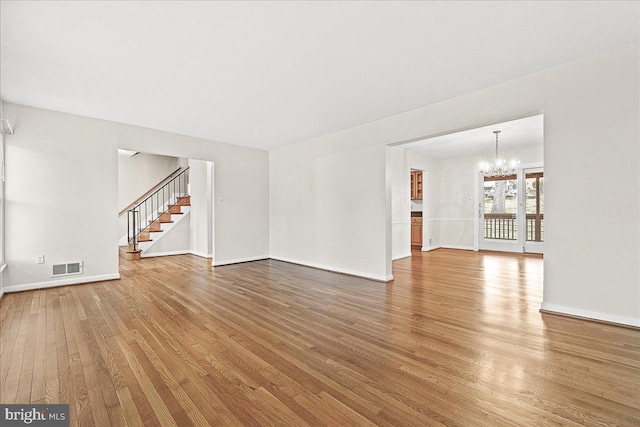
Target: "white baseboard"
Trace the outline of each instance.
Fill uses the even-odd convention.
[[[228,260],[218,261],[214,261],[213,265],[214,267],[240,263],[260,260],[269,259],[269,255],[262,255],[264,256],[259,256],[243,258]]]
[[[554,313],[594,320],[640,328],[640,319],[598,312],[559,305],[551,303],[542,302],[540,311],[545,312]]]
[[[398,255],[397,256],[392,258],[393,261],[405,258],[411,257],[413,255],[410,252],[409,253]]]
[[[201,252],[195,251],[191,250],[193,251],[190,251],[191,254],[197,256],[204,258],[212,259],[213,258],[213,254],[206,254]]]
[[[81,284],[103,281],[115,280],[120,279],[120,273],[114,273],[112,274],[108,274],[102,275],[81,277],[70,279],[66,279],[42,282],[8,286],[3,288],[2,291],[7,293],[39,289],[43,289],[53,287]]]
[[[213,254],[205,254],[197,251],[185,250],[179,250],[177,251],[169,251],[165,252],[149,253],[145,254],[143,251],[141,254],[141,258],[148,258],[166,256],[179,255],[183,255],[187,254],[194,255],[200,257],[209,259],[213,258]]]
[[[0,299],[1,301],[3,294],[4,296],[4,289],[0,289]]]
[[[293,259],[289,258],[272,256],[269,258],[276,260],[291,263],[323,270],[359,277],[381,282],[388,282],[393,280],[393,275],[385,276],[373,275],[357,271],[332,267]]]
[[[438,247],[441,248],[448,249],[467,250],[472,251],[474,250],[473,246],[464,246],[446,245],[442,245]]]
[[[442,248],[444,249],[448,249],[465,250],[474,251],[474,248],[471,246],[466,246],[444,245],[434,245],[432,246],[423,247],[422,246],[421,251],[426,252],[431,251]]]
[[[141,254],[141,258],[148,258],[166,256],[177,255],[192,254],[192,251],[188,250],[180,250],[176,251],[158,252],[153,253],[149,253],[145,254],[143,251]]]

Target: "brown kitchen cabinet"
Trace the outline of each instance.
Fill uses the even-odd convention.
[[[422,246],[422,217],[411,217],[411,246]]]
[[[411,200],[423,200],[423,175],[422,171],[411,171]]]

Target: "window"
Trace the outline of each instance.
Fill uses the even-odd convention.
[[[517,240],[517,203],[518,181],[515,175],[500,177],[484,178],[484,239],[512,240]]]
[[[525,178],[526,185],[525,189],[526,193],[526,212],[527,228],[526,237],[527,241],[533,241],[540,242],[544,241],[544,177],[542,172],[526,173]]]

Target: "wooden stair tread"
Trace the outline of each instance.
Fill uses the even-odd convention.
[[[165,231],[161,229],[156,231],[151,229],[151,225],[154,223],[151,223],[150,225],[141,230],[141,232],[160,232]]]

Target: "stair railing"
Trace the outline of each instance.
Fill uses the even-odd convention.
[[[128,243],[134,251],[138,251],[139,238],[140,234],[151,226],[152,223],[159,220],[162,215],[168,212],[171,206],[177,204],[180,198],[188,195],[189,173],[189,166],[167,182],[127,211],[127,235]]]

